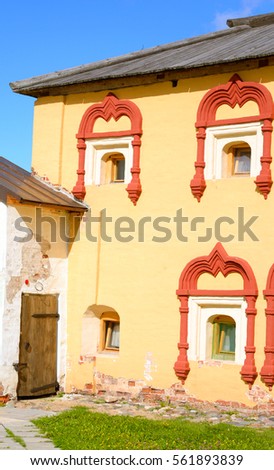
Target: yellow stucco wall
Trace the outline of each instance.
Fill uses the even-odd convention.
[[[148,385],[166,388],[179,381],[172,370],[178,354],[177,345],[179,338],[179,302],[176,295],[179,277],[187,262],[196,257],[209,254],[217,242],[215,235],[207,242],[198,242],[198,236],[203,236],[207,227],[213,227],[217,217],[227,216],[236,221],[234,225],[224,227],[224,236],[232,232],[234,240],[223,244],[228,254],[245,259],[253,269],[259,288],[255,337],[256,353],[255,357],[258,373],[263,365],[265,340],[265,303],[262,292],[265,287],[268,271],[274,260],[273,227],[272,222],[274,190],[266,200],[255,191],[254,178],[227,179],[208,181],[205,193],[200,203],[192,195],[189,185],[193,175],[197,149],[195,124],[198,105],[208,89],[228,81],[232,73],[178,81],[176,89],[169,82],[147,86],[132,87],[114,91],[118,98],[132,100],[139,108],[143,117],[143,131],[141,151],[141,172],[142,194],[135,207],[128,198],[123,184],[87,187],[86,202],[90,205],[92,216],[98,216],[104,208],[112,221],[107,224],[107,233],[113,241],[88,241],[85,236],[86,222],[81,222],[80,239],[71,247],[69,262],[67,370],[66,381],[67,390],[83,389],[86,383],[92,383],[94,370],[116,377],[144,380],[148,356],[152,380],[147,380]],[[33,167],[41,174],[71,190],[75,184],[78,161],[76,134],[83,114],[88,107],[103,100],[107,91],[37,99],[35,109],[33,155]],[[220,367],[203,366],[191,361],[191,370],[185,386],[187,391],[196,398],[233,400],[252,404],[247,394],[248,387],[240,380],[240,365],[224,364]],[[84,313],[94,304],[110,306],[119,313],[121,321],[121,341],[119,355],[96,354],[90,363],[81,364]],[[273,67],[238,72],[242,79],[263,83],[274,96]],[[136,226],[132,241],[123,243],[116,240],[114,234],[114,224],[118,217],[131,217]],[[242,242],[238,237],[238,207],[243,207],[245,223],[253,216],[259,216],[251,227],[259,241],[254,241],[247,234]],[[164,233],[155,231],[152,221],[161,216],[172,218],[171,222],[160,224],[171,229],[171,240],[164,242],[151,241],[153,236],[164,238]],[[189,238],[187,242],[179,241],[176,236],[176,228],[173,219],[180,208],[189,221],[185,226],[184,235]],[[196,232],[190,230],[190,221],[195,217],[204,217],[205,221]],[[225,283],[209,278],[201,280],[201,286],[209,289]],[[230,288],[237,288],[240,280],[232,277],[224,281]],[[138,241],[138,227],[144,227],[144,241]],[[254,114],[254,104],[245,105],[245,113]],[[92,224],[92,235],[97,236],[98,222]],[[268,392],[258,377],[255,385]],[[226,115],[225,109],[219,109],[219,118]],[[242,110],[234,109],[234,116],[241,116]],[[105,124],[98,123],[98,130],[105,130]],[[140,222],[143,217],[151,217],[146,223]]]

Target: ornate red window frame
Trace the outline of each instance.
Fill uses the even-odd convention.
[[[244,297],[247,303],[246,313],[247,319],[247,337],[245,349],[245,360],[240,373],[243,381],[251,387],[258,375],[256,369],[254,356],[255,354],[254,337],[255,329],[256,301],[258,293],[256,280],[251,267],[246,261],[240,258],[232,257],[228,255],[219,241],[208,256],[197,257],[188,263],[182,272],[180,277],[178,290],[176,292],[180,302],[180,339],[178,344],[179,354],[174,366],[175,373],[180,380],[184,383],[190,371],[187,353],[189,347],[188,342],[188,319],[189,307],[188,305],[190,296],[229,296]],[[240,274],[243,280],[243,289],[239,290],[202,290],[197,288],[199,278],[203,273],[208,273],[216,277],[220,271],[225,277],[232,273],[236,273]]]
[[[133,164],[131,170],[132,178],[126,189],[130,198],[135,206],[142,191],[140,179],[140,152],[142,129],[142,116],[138,107],[132,102],[128,100],[120,100],[114,94],[109,93],[101,103],[94,104],[87,109],[83,116],[76,136],[78,141],[77,145],[79,156],[77,175],[78,175],[76,184],[72,191],[75,197],[81,200],[85,198],[86,191],[85,186],[85,165],[86,139],[91,139],[132,136],[133,156]],[[107,122],[113,117],[117,122],[123,115],[129,118],[131,125],[130,130],[107,132],[94,132],[94,126],[97,119],[102,118]]]
[[[271,391],[274,384],[274,263],[270,269],[268,275],[266,287],[264,291],[264,295],[267,302],[267,306],[265,310],[266,318],[266,342],[264,352],[265,350],[265,359],[264,364],[260,372],[261,379]]]
[[[271,189],[272,181],[270,166],[272,160],[271,155],[271,138],[273,129],[272,125],[273,115],[273,102],[271,94],[265,86],[259,83],[242,81],[238,74],[234,74],[227,84],[216,86],[207,92],[200,103],[197,113],[197,119],[196,123],[197,133],[197,158],[195,164],[195,174],[190,184],[191,190],[195,198],[200,201],[206,187],[204,175],[205,161],[204,157],[206,133],[207,127],[211,126],[226,125],[253,122],[263,122],[262,128],[263,136],[263,155],[260,160],[261,162],[261,170],[255,181],[256,186],[266,199]],[[259,115],[232,119],[216,120],[216,113],[218,108],[223,105],[227,105],[233,108],[238,104],[241,107],[249,101],[253,101],[258,104]]]

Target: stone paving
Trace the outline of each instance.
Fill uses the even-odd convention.
[[[193,403],[185,402],[172,403],[164,402],[147,403],[143,401],[120,399],[114,396],[101,397],[88,395],[73,394],[68,395],[18,401],[10,401],[4,407],[0,407],[0,449],[26,450],[55,450],[54,444],[40,435],[38,430],[30,420],[43,416],[51,416],[57,413],[68,410],[76,406],[87,406],[91,411],[116,415],[141,416],[150,419],[168,419],[181,418],[197,422],[208,422],[213,424],[226,423],[235,426],[258,428],[274,428],[274,411],[267,410],[257,405],[254,409],[243,406],[238,408],[232,408],[231,406],[208,402]],[[7,434],[6,427],[18,438],[19,442]],[[20,444],[20,438],[22,439],[25,447]]]
[[[50,416],[56,413],[39,409],[31,408],[16,408],[12,402],[4,407],[0,407],[0,450],[54,450],[55,448],[52,442],[40,435],[39,431],[31,421],[33,419],[44,416]]]

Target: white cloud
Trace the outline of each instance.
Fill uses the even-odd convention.
[[[253,11],[260,7],[264,8],[264,4],[268,3],[267,10],[269,7],[269,3],[274,4],[274,1],[256,0],[240,0],[238,9],[228,9],[222,12],[217,12],[213,21],[213,25],[215,30],[220,30],[226,28],[226,23],[227,19],[238,18],[250,16],[255,15],[260,13]]]

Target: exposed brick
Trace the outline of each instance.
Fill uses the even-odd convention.
[[[216,400],[216,403],[222,406],[226,406],[230,403],[222,400]]]
[[[143,387],[141,391],[142,394],[146,394],[151,393],[151,387]]]
[[[203,401],[188,393],[187,389],[179,382],[173,384],[167,389],[153,387],[146,384],[145,380],[120,377],[117,378],[100,372],[95,372],[94,377],[94,384],[88,382],[85,386],[84,393],[95,394],[99,396],[108,396],[120,398],[130,399],[131,402],[136,401],[158,405],[159,402],[168,400],[171,403],[177,404],[179,403],[184,404],[188,403],[194,407],[198,407],[206,412],[210,409],[215,410],[217,406],[229,410],[237,409],[243,411],[253,409],[261,410],[274,411],[274,398],[269,395],[269,393],[259,386],[255,386],[247,393],[251,403],[250,406],[236,401],[226,401],[221,399],[214,402]]]
[[[175,395],[177,396],[181,396],[186,394],[185,390],[175,390]]]
[[[88,390],[93,390],[93,384],[92,383],[88,383],[86,384],[85,385],[85,389]]]
[[[6,403],[10,400],[10,396],[8,394],[6,395],[1,395],[0,398],[0,403]]]
[[[130,394],[131,393],[127,392],[118,391],[116,392],[117,396],[126,398],[130,398]]]
[[[161,389],[151,388],[151,393],[157,394],[157,395],[161,394],[161,395],[165,394],[165,390],[163,389]]]

